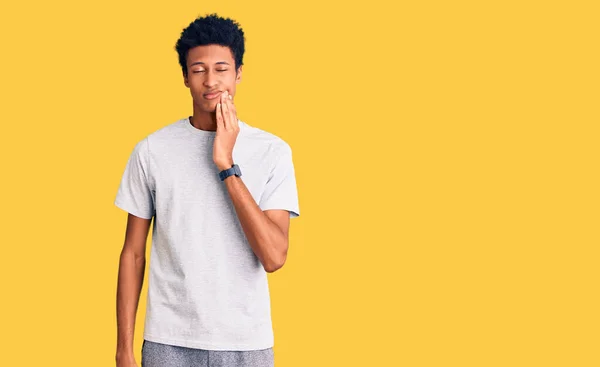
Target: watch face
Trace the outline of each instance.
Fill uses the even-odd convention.
[[[241,177],[241,171],[238,165],[235,165],[234,168],[235,175],[239,177],[240,175]]]

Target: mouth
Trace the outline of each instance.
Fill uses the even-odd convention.
[[[203,97],[208,100],[211,100],[216,98],[219,97],[222,92],[220,91],[212,93],[204,94],[203,93]]]

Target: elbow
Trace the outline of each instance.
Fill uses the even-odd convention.
[[[282,254],[282,255],[275,259],[272,259],[264,264],[264,268],[267,273],[273,273],[278,270],[282,268],[285,263],[286,259],[286,254]]]
[[[269,264],[264,266],[265,271],[268,273],[273,273],[283,267],[284,263],[285,262],[282,262],[278,263],[269,263]]]

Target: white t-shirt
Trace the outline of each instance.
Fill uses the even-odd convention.
[[[147,340],[171,345],[212,350],[256,350],[269,348],[274,345],[267,274],[248,242],[224,182],[218,176],[219,170],[212,160],[212,150],[216,132],[201,130],[191,125],[189,118],[183,118],[152,133],[136,144],[126,165],[114,203],[118,207],[138,217],[149,219],[154,216],[145,325],[143,337]],[[241,178],[260,209],[288,209],[291,218],[299,216],[298,197],[291,148],[283,139],[238,120],[240,129],[232,154],[233,160],[241,168]]]

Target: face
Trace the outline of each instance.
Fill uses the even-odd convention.
[[[215,112],[217,103],[220,101],[220,94],[226,90],[233,97],[235,96],[236,86],[241,80],[241,72],[242,66],[240,66],[237,75],[233,55],[229,47],[218,45],[206,45],[195,47],[189,50],[187,58],[187,66],[188,76],[184,78],[184,83],[190,90],[195,106],[201,110],[207,112]]]

